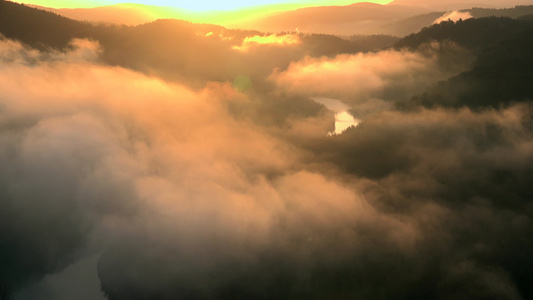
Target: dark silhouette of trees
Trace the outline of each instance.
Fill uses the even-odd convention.
[[[471,69],[438,84],[423,94],[415,97],[406,102],[398,103],[398,107],[404,109],[422,106],[427,107],[451,107],[455,108],[466,107],[477,110],[490,107],[496,108],[519,102],[528,102],[533,100],[533,38],[533,23],[525,21],[490,17],[492,18],[471,19],[456,23],[446,22],[427,28],[419,33],[407,37],[396,44],[397,47],[402,46],[414,49],[424,43],[434,40],[451,40],[475,52],[476,59]]]
[[[63,49],[67,47],[70,40],[77,37],[90,37],[94,27],[87,23],[75,21],[50,12],[36,9],[20,4],[15,3],[8,1],[0,0],[0,33],[9,38],[19,40],[24,43],[38,49],[45,49],[50,48]]]
[[[517,6],[513,8],[492,9],[488,8],[473,8],[465,10],[460,10],[463,12],[468,12],[475,18],[489,17],[490,16],[501,17],[518,18],[527,15],[533,14],[533,6]]]
[[[484,49],[490,46],[498,43],[511,36],[517,35],[533,27],[533,23],[523,20],[518,20],[505,17],[489,17],[477,19],[468,19],[461,22],[454,23],[453,21],[447,21],[424,28],[419,32],[408,36],[398,41],[394,46],[396,49],[405,48],[412,50],[416,49],[422,45],[434,41],[442,41],[447,40],[452,41],[464,47],[474,50]]]
[[[336,36],[325,34],[303,34],[302,39],[311,56],[333,56],[344,53],[352,53],[373,51],[377,51],[394,44],[399,38],[387,35],[354,35],[347,38],[341,38]]]

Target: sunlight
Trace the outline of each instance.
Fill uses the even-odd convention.
[[[297,4],[301,6],[332,5],[346,5],[362,1],[339,0],[332,1],[322,0],[294,0],[290,1],[270,0],[255,0],[251,1],[245,0],[221,1],[210,1],[206,0],[198,1],[170,1],[160,0],[156,1],[138,0],[121,1],[119,0],[84,0],[80,1],[60,0],[34,0],[32,1],[14,1],[20,3],[37,5],[56,8],[86,8],[110,5],[122,3],[129,3],[172,7],[195,11],[226,10],[232,10],[249,7],[265,5],[281,4]],[[377,1],[367,1],[370,2],[384,4],[391,1],[375,0]]]
[[[301,43],[301,41],[298,35],[291,34],[283,35],[277,35],[273,34],[268,36],[260,36],[246,37],[243,41],[242,45],[238,46],[234,46],[233,49],[241,51],[247,51],[251,47],[258,45],[267,45],[280,46],[295,45]]]

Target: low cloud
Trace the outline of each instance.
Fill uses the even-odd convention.
[[[305,58],[271,74],[273,86],[249,92],[230,82],[211,82],[197,90],[123,68],[103,65],[100,61],[101,49],[95,41],[75,40],[67,52],[38,52],[8,40],[0,40],[0,94],[0,222],[2,277],[22,295],[30,295],[37,288],[52,291],[69,282],[62,272],[71,272],[82,262],[92,261],[108,299],[186,298],[209,299],[322,299],[327,298],[398,299],[431,298],[454,299],[459,295],[472,299],[519,299],[531,295],[530,255],[533,243],[530,197],[532,149],[531,104],[521,103],[476,112],[468,109],[419,109],[406,112],[396,111],[391,103],[411,97],[461,68],[444,68],[440,52],[387,51],[322,58]],[[330,137],[337,113],[349,113],[362,121],[342,133]]]
[[[427,45],[427,53],[417,52],[388,50],[375,53],[361,53],[350,55],[339,55],[333,58],[307,58],[290,64],[287,70],[275,72],[271,75],[272,80],[281,88],[290,93],[312,97],[314,96],[339,99],[350,105],[361,103],[373,98],[377,98],[392,101],[403,99],[408,99],[435,83],[459,71],[460,68],[445,71],[439,68],[439,56],[434,51],[440,47],[439,45]]]
[[[247,51],[251,48],[260,46],[261,45],[266,45],[280,47],[300,44],[302,39],[296,34],[289,34],[281,35],[274,34],[267,36],[262,36],[258,35],[250,37],[245,37],[242,43],[242,45],[238,46],[234,46],[233,49],[241,51]]]
[[[0,40],[1,46],[0,48],[1,62],[5,63],[30,65],[45,62],[61,61],[62,62],[83,62],[96,61],[101,53],[102,51],[99,44],[93,41],[81,39],[73,39],[69,44],[70,51],[67,53],[59,51],[55,51],[41,52],[32,48],[26,47],[17,42],[5,38],[0,35]]]
[[[382,231],[382,243],[409,250],[416,238],[416,230],[407,223],[379,213],[351,188],[323,174],[305,168],[299,149],[246,120],[235,120],[227,109],[226,102],[250,100],[227,84],[213,84],[202,90],[196,91],[121,68],[103,66],[78,59],[99,54],[97,44],[80,40],[71,52],[58,54],[54,60],[43,59],[45,54],[37,52],[25,58],[26,48],[5,40],[0,47],[16,58],[3,63],[0,77],[2,96],[0,119],[2,146],[0,150],[2,199],[3,234],[7,239],[0,258],[8,263],[3,274],[18,289],[47,275],[55,273],[82,258],[104,250],[100,266],[100,276],[104,285],[115,284],[123,289],[128,282],[127,276],[151,275],[148,290],[167,292],[165,282],[170,280],[185,284],[193,278],[197,282],[189,288],[199,293],[205,277],[231,271],[224,266],[243,256],[242,269],[236,271],[235,280],[246,275],[240,271],[267,268],[256,259],[273,251],[275,260],[304,255],[295,267],[307,268],[330,256],[328,239],[353,236],[362,243],[376,243],[374,239],[367,239],[358,226]],[[114,267],[126,262],[139,268],[132,274],[126,275]],[[341,242],[337,248],[348,256],[355,243]],[[153,250],[170,260],[153,262],[147,256]],[[144,262],[149,262],[164,272],[151,274]],[[123,245],[148,244],[132,252]],[[273,269],[269,276],[280,276],[283,269]],[[182,295],[185,290],[174,291],[170,295]],[[226,287],[215,285],[210,293]],[[27,261],[30,248],[32,261]]]
[[[458,22],[456,21],[462,20],[466,20],[474,17],[468,12],[454,11],[456,10],[449,12],[446,13],[442,16],[436,19],[432,24],[438,24],[442,22],[449,21]]]

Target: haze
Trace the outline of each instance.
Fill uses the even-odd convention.
[[[302,7],[308,6],[331,5],[345,5],[353,3],[358,1],[342,0],[296,0],[288,1],[266,0],[242,1],[244,0],[222,1],[165,1],[161,0],[157,1],[145,1],[133,0],[126,2],[140,4],[171,7],[198,11],[213,10],[231,10],[235,9],[262,5],[281,4],[297,4]],[[111,0],[96,0],[76,1],[54,0],[35,0],[33,1],[16,1],[20,3],[39,5],[47,7],[60,8],[86,8],[124,3],[119,1]],[[387,0],[375,0],[370,2],[385,4]]]
[[[396,0],[391,4],[365,3],[302,7],[297,3],[215,12],[191,12],[175,8],[136,4],[70,9],[26,5],[0,0],[0,300],[119,300],[326,299],[397,300],[426,299],[520,300],[533,299],[533,77],[533,5],[506,1],[461,2]]]

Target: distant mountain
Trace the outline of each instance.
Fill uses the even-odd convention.
[[[427,14],[418,15],[384,25],[376,29],[376,32],[402,37],[419,31],[426,27],[431,26],[435,20],[447,13],[443,10],[443,11],[427,13]],[[502,17],[518,18],[533,14],[533,6],[518,6],[511,8],[503,8],[499,9],[491,8],[483,8],[477,7],[459,10],[462,12],[468,12],[472,17],[477,18],[487,17],[491,16]]]
[[[382,5],[370,3],[358,3],[346,6],[327,6],[304,8],[280,13],[254,22],[250,28],[256,28],[263,31],[277,32],[282,31],[293,31],[322,33],[340,35],[369,34],[382,34],[398,36],[402,37],[419,31],[423,28],[432,25],[434,21],[445,14],[447,10],[461,8],[463,12],[468,12],[475,18],[491,16],[503,16],[515,18],[533,13],[533,6],[520,6],[500,9],[475,7],[484,5],[477,3],[461,3],[457,6],[430,6],[424,7],[411,5],[419,2],[398,2],[406,5],[395,5],[396,0],[387,5]],[[489,5],[485,7],[495,7]]]
[[[204,12],[190,11],[168,6],[160,6],[130,3],[119,4],[92,8],[87,8],[67,9],[69,8],[58,9],[34,5],[27,5],[32,7],[52,12],[75,20],[99,23],[106,23],[128,25],[138,25],[154,21],[158,19],[178,19],[201,23],[213,23],[234,28],[251,28],[245,24],[252,20],[265,17],[282,11],[295,9],[303,5],[297,4],[276,4],[253,6],[248,7],[237,10],[223,11],[202,11]]]
[[[102,62],[111,65],[117,65],[173,80],[177,80],[201,87],[208,81],[233,81],[235,77],[244,74],[258,82],[264,82],[275,66],[286,67],[291,61],[306,56],[334,56],[338,54],[377,50],[392,45],[398,38],[380,35],[345,39],[330,35],[320,34],[299,34],[300,43],[290,47],[263,47],[260,52],[248,53],[233,49],[242,45],[246,37],[263,36],[268,34],[252,30],[232,30],[218,25],[193,23],[181,20],[160,20],[136,26],[127,26],[96,24],[72,20],[54,13],[7,1],[0,0],[0,34],[41,50],[51,48],[63,50],[69,47],[69,42],[74,38],[87,38],[99,42],[103,50],[101,57]],[[263,61],[261,66],[255,65],[256,61]]]
[[[533,14],[533,5],[527,6],[518,6],[511,8],[496,9],[478,8],[474,8],[463,11],[468,11],[474,18],[489,17],[489,16],[504,17],[517,18]],[[533,2],[531,0],[531,5]]]
[[[439,5],[447,2],[443,0],[430,3],[423,7],[417,2],[405,0],[398,0],[386,5],[370,3],[357,3],[345,6],[323,6],[294,9],[295,5],[268,5],[253,7],[237,11],[190,12],[170,7],[136,4],[123,4],[83,9],[56,9],[32,5],[28,6],[48,11],[76,20],[98,23],[119,24],[135,26],[161,19],[179,19],[195,22],[216,24],[231,28],[237,28],[267,32],[299,32],[329,34],[346,36],[357,35],[373,35],[384,34],[402,37],[414,33],[431,24],[450,9],[459,9],[470,12],[473,17],[499,16],[518,17],[533,13],[533,6],[520,6],[516,8],[501,9],[487,8],[496,6],[486,5],[482,3],[459,3],[460,5]]]
[[[467,1],[453,0],[427,0],[423,1],[417,0],[395,0],[387,4],[392,6],[396,5],[425,7],[425,8],[433,10],[452,10],[465,9],[474,7],[495,8],[504,8],[513,7],[519,5],[529,5],[533,4],[531,0],[471,0]]]
[[[74,20],[86,21],[100,23],[109,23],[129,25],[137,25],[154,21],[158,18],[158,15],[152,13],[142,5],[132,4],[121,4],[116,5],[88,8],[68,9],[70,8],[57,9],[35,5],[28,5],[28,6],[39,9],[52,12],[56,14],[61,15]]]
[[[439,11],[437,12],[432,12],[418,15],[383,25],[376,29],[378,31],[384,34],[388,34],[401,37],[420,31],[423,28],[431,25],[434,21],[446,13],[443,11]]]
[[[428,12],[428,10],[420,7],[396,6],[383,5],[371,3],[355,3],[355,4],[344,6],[329,6],[311,7],[303,8],[291,11],[282,12],[269,17],[263,18],[249,24],[248,26],[264,31],[274,32],[285,31],[295,31],[321,33],[342,35],[361,34],[380,34],[378,28],[387,24],[417,15]]]
[[[267,5],[235,11],[193,13],[171,7],[165,7],[137,4],[122,4],[92,8],[68,9],[57,9],[33,5],[28,6],[51,12],[75,20],[99,23],[119,24],[135,26],[161,19],[173,18],[203,23],[212,23],[232,28],[253,29],[268,32],[293,31],[297,29],[301,32],[343,35],[364,34],[382,34],[405,35],[417,31],[424,26],[409,26],[408,21],[400,23],[398,27],[395,23],[427,11],[418,7],[413,8],[398,6],[387,6],[370,3],[358,3],[347,6],[324,6],[303,8],[292,10],[293,5]],[[432,23],[425,22],[425,26]]]

